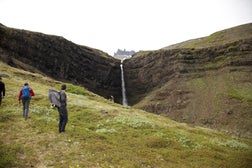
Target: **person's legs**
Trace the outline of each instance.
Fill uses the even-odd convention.
[[[24,119],[27,119],[28,117],[29,108],[30,100],[22,100],[23,106],[23,115]]]
[[[63,117],[59,112],[59,133],[63,132],[62,131]]]
[[[68,121],[68,119],[66,115],[63,117],[63,119],[61,127],[61,132],[65,132],[65,128]]]
[[[66,108],[67,107],[62,106],[64,107],[60,107],[59,110],[59,117],[60,115],[59,124],[59,132],[62,133],[60,132],[65,132],[65,128],[68,121],[68,114]]]
[[[25,100],[22,100],[23,110],[23,118],[25,118]]]

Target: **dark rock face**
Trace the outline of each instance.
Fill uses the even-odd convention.
[[[252,39],[246,39],[220,46],[198,49],[183,49],[161,50],[145,52],[139,52],[129,59],[124,61],[124,67],[127,95],[129,104],[147,111],[165,116],[180,122],[184,122],[196,125],[206,126],[217,129],[224,129],[234,133],[250,134],[249,128],[251,125],[252,112],[251,114],[252,102],[248,95],[251,95],[252,87],[251,83],[252,79]],[[232,111],[232,114],[226,112],[227,110]]]
[[[190,79],[205,76],[207,71],[211,71],[221,69],[226,67],[243,66],[248,66],[251,71],[252,61],[252,39],[246,39],[248,40],[243,40],[221,46],[214,47],[201,49],[182,49],[162,50],[139,52],[130,59],[124,61],[125,74],[125,78],[128,98],[131,104],[133,105],[140,101],[144,97],[150,92],[154,89],[164,86],[167,82],[173,79],[181,80],[182,79]]]
[[[109,56],[101,51],[87,47],[77,45],[61,37],[55,36],[51,36],[40,33],[8,28],[2,25],[0,28],[0,59],[10,65],[27,70],[35,72],[40,72],[59,80],[66,81],[70,81],[84,86],[91,91],[107,98],[113,95],[117,103],[121,96],[120,66],[120,61]]]

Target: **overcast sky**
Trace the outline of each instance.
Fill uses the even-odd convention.
[[[6,26],[16,28],[23,29],[61,36],[75,43],[99,49],[111,55],[119,48],[122,49],[139,51],[140,50],[156,50],[172,44],[195,38],[206,36],[220,30],[243,24],[252,22],[252,0],[0,0],[0,22]]]

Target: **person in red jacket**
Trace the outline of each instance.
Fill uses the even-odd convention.
[[[21,100],[22,100],[23,108],[23,117],[26,121],[28,117],[28,116],[30,101],[32,96],[35,96],[34,91],[33,92],[32,88],[29,87],[28,83],[25,83],[22,89],[20,90],[18,98],[19,103],[19,105]]]

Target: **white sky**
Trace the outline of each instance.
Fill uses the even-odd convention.
[[[0,22],[6,26],[16,28],[23,29],[61,36],[75,43],[99,49],[111,55],[119,48],[122,49],[139,51],[140,50],[155,50],[173,44],[187,40],[201,37],[209,35],[217,31],[239,25],[252,22],[252,0],[0,0]]]

